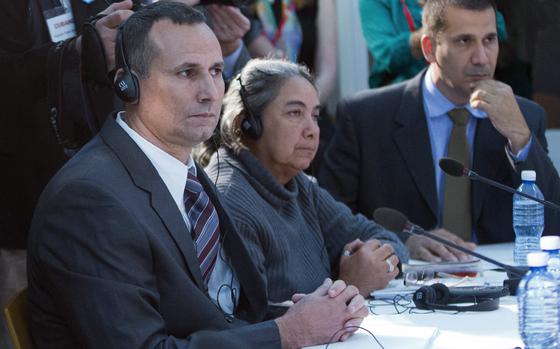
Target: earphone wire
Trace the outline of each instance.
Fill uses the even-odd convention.
[[[368,333],[376,342],[381,349],[385,349],[384,347],[376,337],[371,331],[363,327],[359,326],[345,326],[334,332],[332,336],[330,338],[325,347],[325,349],[328,349],[329,345],[335,342],[334,341],[334,340],[338,333],[350,329],[361,329]]]
[[[238,305],[237,292],[238,292],[237,288],[233,287],[234,274],[234,270],[228,258],[223,255],[223,250],[224,242],[227,236],[228,231],[226,230],[220,237],[221,244],[218,252],[218,256],[226,265],[231,271],[231,275],[229,285],[225,283],[220,286],[216,294],[216,303],[218,307],[226,316],[233,317],[236,309]],[[216,196],[219,196],[218,183],[220,172],[220,154],[219,156],[220,144],[219,135],[213,133],[212,138],[213,144],[216,150],[216,154],[217,168],[216,177],[214,181],[214,185],[216,192]],[[223,288],[229,289],[231,299],[233,306],[232,312],[230,313],[224,310],[220,302],[220,295]],[[219,128],[219,123],[216,127]]]

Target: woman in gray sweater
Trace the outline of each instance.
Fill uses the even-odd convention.
[[[206,171],[214,181],[231,216],[266,284],[270,305],[287,301],[292,294],[312,292],[327,277],[337,277],[358,287],[362,295],[368,295],[371,291],[385,287],[398,273],[397,263],[408,260],[408,252],[397,236],[361,215],[354,215],[347,206],[334,200],[328,192],[318,186],[314,180],[302,172],[312,161],[318,146],[319,132],[317,121],[319,113],[318,94],[308,70],[303,66],[280,60],[251,60],[231,83],[225,98],[220,130],[220,150],[213,154],[218,143],[214,140],[201,150],[201,161],[211,158]]]

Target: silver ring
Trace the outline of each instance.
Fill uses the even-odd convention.
[[[389,268],[388,273],[392,273],[395,269],[395,267],[392,262],[388,259],[387,259],[384,261],[388,264]]]
[[[348,250],[344,250],[343,252],[343,256],[349,256],[351,255],[351,251]]]

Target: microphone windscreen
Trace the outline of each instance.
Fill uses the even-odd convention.
[[[399,211],[391,208],[382,207],[375,210],[373,214],[374,220],[379,224],[385,228],[391,231],[396,232],[400,232],[404,230],[408,221],[407,217]]]
[[[460,177],[465,175],[465,168],[463,164],[456,160],[451,158],[449,158],[443,157],[445,158],[441,158],[439,162],[439,166],[443,171],[449,175],[456,177]]]

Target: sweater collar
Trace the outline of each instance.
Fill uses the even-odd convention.
[[[289,181],[285,186],[281,185],[265,167],[260,162],[251,152],[240,147],[234,148],[225,148],[220,150],[220,156],[224,156],[226,161],[246,175],[247,179],[253,187],[262,197],[273,205],[278,207],[283,206],[287,202],[297,197],[298,193],[298,187],[294,178]]]

